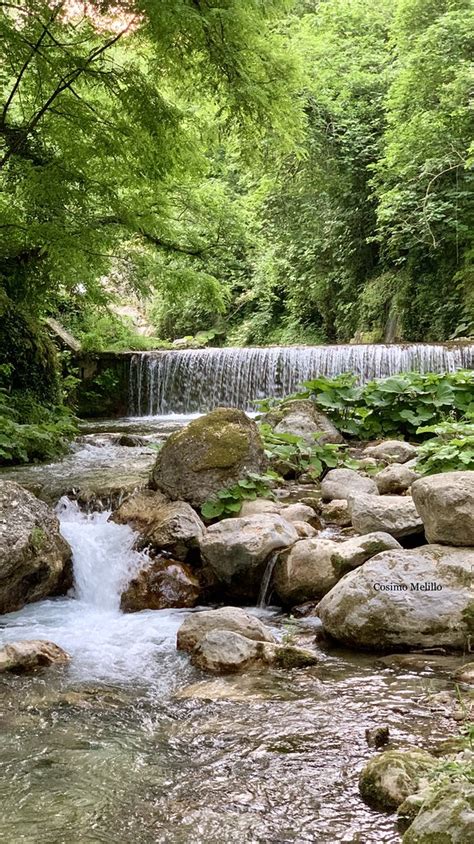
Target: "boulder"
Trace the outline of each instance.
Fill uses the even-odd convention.
[[[190,568],[183,563],[167,559],[152,560],[135,575],[121,596],[121,609],[125,612],[134,612],[146,609],[158,610],[172,608],[193,608],[198,602],[201,591],[199,580],[195,576]]]
[[[319,660],[315,653],[297,647],[252,640],[247,638],[236,632],[225,630],[214,630],[207,633],[196,645],[191,658],[194,665],[204,670],[216,673],[233,673],[244,670],[252,666],[271,665],[284,668],[301,668],[316,664]]]
[[[414,483],[412,489],[413,498],[416,508],[422,519],[428,541],[432,543],[439,543],[453,546],[474,546],[474,471],[460,471],[443,473],[422,478]]]
[[[361,494],[373,495],[378,496],[379,494],[375,481],[368,477],[364,476],[353,470],[341,468],[330,470],[324,478],[321,484],[321,494],[323,501],[331,501],[335,499],[339,500],[343,499],[347,500],[351,496],[357,496]]]
[[[370,457],[390,463],[398,463],[402,464],[417,456],[417,448],[413,445],[407,442],[399,440],[386,440],[374,446],[369,446],[364,449],[363,454],[364,457]]]
[[[26,604],[56,594],[64,594],[73,583],[71,556],[71,550],[59,531],[59,522],[53,510],[42,501],[13,481],[0,481],[0,614],[20,609]]]
[[[421,475],[406,464],[392,463],[375,476],[375,481],[380,494],[382,495],[389,494],[403,494]]]
[[[201,554],[203,559],[210,567],[227,592],[239,600],[252,601],[258,596],[267,561],[271,554],[280,549],[293,545],[298,539],[298,533],[294,526],[278,515],[264,514],[241,518],[225,519],[209,527],[201,542]]]
[[[0,649],[0,674],[6,672],[13,672],[17,673],[33,671],[38,668],[47,667],[51,665],[62,665],[67,664],[70,660],[70,656],[61,648],[52,642],[40,640],[28,640],[11,643],[6,645]]]
[[[280,514],[285,520],[293,523],[298,522],[307,522],[313,526],[319,528],[321,524],[320,520],[314,508],[300,502],[281,507]]]
[[[326,415],[319,411],[310,399],[296,399],[284,402],[276,409],[270,411],[262,417],[261,421],[271,426],[277,434],[291,434],[302,438],[309,444],[319,443],[323,444],[330,443],[343,443],[344,439],[340,433]]]
[[[161,493],[149,490],[144,490],[136,493],[127,499],[112,515],[111,519],[116,522],[129,524],[140,533],[140,542],[143,547],[149,545],[158,550],[165,550],[170,553],[178,560],[185,560],[190,549],[198,546],[205,530],[204,524],[198,515],[188,503],[181,501],[168,501]]]
[[[335,639],[356,648],[392,651],[408,648],[428,648],[441,647],[456,650],[463,650],[470,636],[474,635],[474,551],[437,545],[428,545],[415,549],[401,549],[382,552],[355,570],[345,575],[319,603],[318,612],[325,630]]]
[[[265,468],[266,462],[263,444],[256,425],[242,410],[220,408],[190,422],[187,426],[172,434],[162,448],[152,471],[151,486],[163,492],[173,500],[181,499],[199,507],[221,489],[232,485],[251,472],[259,473]]]
[[[329,524],[334,524],[343,527],[347,527],[352,524],[350,512],[348,503],[346,499],[333,499],[333,500],[322,505],[321,514],[324,521]]]
[[[358,494],[354,497],[349,499],[349,507],[353,526],[358,533],[363,534],[379,531],[388,533],[397,538],[423,533],[423,524],[414,503],[413,499],[409,496],[390,495],[376,496],[364,494]]]
[[[373,808],[384,810],[394,810],[410,795],[418,791],[420,785],[437,765],[437,759],[422,750],[387,750],[369,761],[362,770],[359,779],[359,790],[364,801]]]
[[[439,787],[435,788],[425,796],[418,813],[403,837],[403,844],[450,844],[472,844],[474,840],[474,787],[472,783],[460,779],[459,781],[446,783]]]
[[[273,575],[273,588],[279,600],[286,606],[306,602],[325,595],[340,579],[345,573],[362,564],[375,555],[382,551],[401,547],[393,537],[384,533],[376,533],[358,537],[340,543],[329,539],[314,538],[298,542],[279,556]]]
[[[281,505],[275,501],[267,499],[258,498],[254,500],[247,500],[243,502],[241,509],[238,515],[244,517],[269,513],[272,514],[280,514],[281,509]]]
[[[178,650],[192,651],[200,640],[208,633],[215,630],[225,630],[235,632],[248,639],[256,641],[275,642],[275,638],[269,629],[259,619],[240,608],[230,606],[214,610],[207,610],[191,613],[183,622],[178,630],[177,637],[177,646]]]

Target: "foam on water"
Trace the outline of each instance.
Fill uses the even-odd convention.
[[[73,594],[67,597],[30,604],[21,610],[4,616],[0,630],[0,642],[30,639],[47,639],[63,647],[72,657],[69,671],[79,680],[105,680],[113,682],[131,682],[139,680],[146,683],[167,682],[171,677],[165,676],[163,660],[175,662],[180,659],[175,650],[176,631],[183,619],[183,610],[145,611],[125,615],[120,610],[120,596],[133,574],[143,562],[144,555],[133,550],[136,534],[130,527],[109,521],[110,512],[83,514],[75,503],[63,498],[58,505],[61,531],[73,550],[74,584]]]

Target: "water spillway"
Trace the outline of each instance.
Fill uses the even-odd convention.
[[[304,347],[226,348],[138,353],[132,357],[130,368],[130,413],[134,416],[204,412],[219,406],[229,406],[252,410],[254,401],[268,397],[281,398],[296,391],[303,381],[322,375],[332,377],[345,372],[352,372],[363,382],[407,371],[441,372],[474,367],[474,345],[413,344],[405,345],[360,344]]]

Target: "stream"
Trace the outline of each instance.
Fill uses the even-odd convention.
[[[372,811],[359,799],[357,781],[362,764],[376,752],[367,746],[365,730],[374,726],[389,725],[393,746],[416,745],[429,748],[455,729],[442,710],[433,711],[429,695],[452,686],[447,675],[428,668],[420,672],[393,666],[373,655],[321,647],[318,666],[296,671],[270,669],[233,677],[209,678],[190,665],[188,657],[175,650],[176,631],[189,610],[119,612],[120,593],[141,561],[132,529],[109,521],[104,481],[113,477],[145,476],[157,453],[151,447],[185,419],[148,419],[96,423],[83,433],[72,454],[54,465],[4,471],[1,476],[39,485],[46,499],[56,498],[62,533],[73,548],[75,586],[73,594],[32,604],[0,619],[0,643],[29,638],[49,639],[66,649],[72,657],[70,666],[28,676],[2,676],[0,800],[3,808],[2,839],[6,844],[158,844],[214,844],[306,842],[356,844],[398,844],[400,836],[393,816]],[[288,634],[288,621],[277,608],[252,608],[282,638]],[[86,509],[67,496],[71,489],[91,491],[95,478],[105,499],[91,498]],[[290,624],[304,642],[313,641],[319,621],[311,617]],[[146,437],[143,445],[120,446],[117,438],[125,432]]]

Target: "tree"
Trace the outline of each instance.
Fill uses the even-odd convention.
[[[115,261],[138,285],[146,282],[166,256],[187,256],[196,262],[215,248],[214,234],[222,209],[200,202],[200,220],[194,216],[195,187],[209,175],[209,148],[227,133],[239,138],[243,156],[269,136],[288,150],[301,120],[291,96],[296,70],[271,25],[273,18],[286,9],[286,0],[226,0],[217,4],[200,0],[121,2],[119,14],[111,2],[76,4],[64,0],[30,0],[0,3],[1,76],[0,155],[0,282],[10,299],[39,314],[53,307],[65,294],[105,301],[107,295],[100,279]],[[204,279],[208,296],[220,300],[219,284],[208,274]]]

